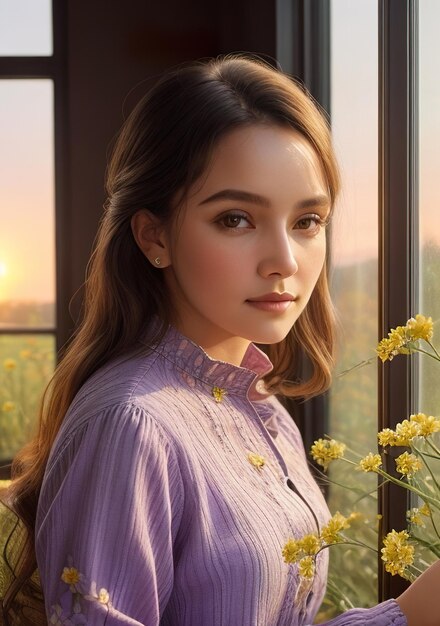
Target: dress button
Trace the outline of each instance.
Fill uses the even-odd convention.
[[[267,390],[265,382],[262,380],[258,380],[255,385],[255,389],[258,393],[263,394],[267,394]]]

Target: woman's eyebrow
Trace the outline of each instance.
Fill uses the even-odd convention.
[[[266,198],[262,196],[248,192],[239,190],[230,189],[226,189],[215,193],[204,200],[198,206],[208,203],[220,200],[232,200],[249,202],[255,204],[268,208],[270,207],[270,201]]]
[[[247,202],[259,205],[266,208],[270,208],[271,204],[268,199],[260,195],[240,190],[226,189],[215,193],[199,203],[199,206],[208,203],[221,200],[231,200]],[[299,209],[319,206],[327,206],[330,204],[330,200],[328,196],[322,194],[299,201],[294,207]]]

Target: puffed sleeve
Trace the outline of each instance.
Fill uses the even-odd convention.
[[[365,609],[360,608],[352,609],[329,621],[321,623],[321,626],[407,626],[407,620],[396,601],[393,598],[371,608]]]
[[[36,529],[36,550],[49,624],[87,624],[111,626],[158,626],[173,587],[173,547],[183,507],[183,487],[175,452],[160,426],[140,407],[129,404],[106,409],[58,443],[47,469],[39,501]]]

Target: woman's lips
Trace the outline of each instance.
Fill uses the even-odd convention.
[[[254,308],[268,312],[283,313],[289,308],[292,302],[296,299],[293,295],[285,293],[284,294],[273,293],[246,300],[246,302]]]

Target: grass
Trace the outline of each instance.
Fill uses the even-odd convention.
[[[30,438],[35,427],[40,400],[45,387],[53,372],[55,353],[55,341],[53,335],[0,335],[0,462],[11,459],[15,454]]]

